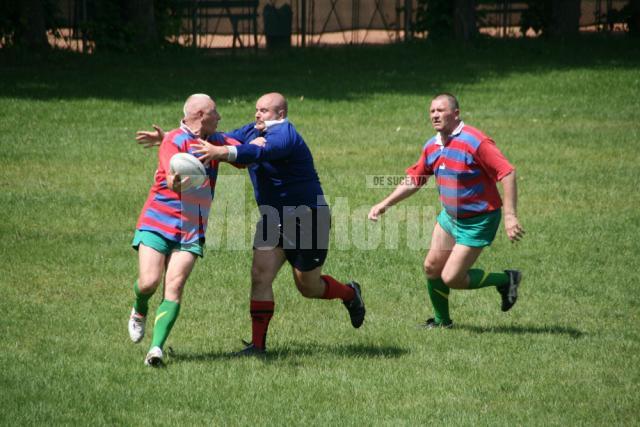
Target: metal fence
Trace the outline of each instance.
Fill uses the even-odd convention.
[[[491,3],[485,3],[477,7],[479,17],[478,22],[480,31],[484,33],[499,37],[518,37],[523,35],[520,30],[520,21],[522,13],[528,9],[527,3],[522,1],[499,0]],[[618,28],[611,18],[627,4],[629,0],[581,0],[581,12],[579,25],[582,31],[611,31]]]
[[[419,0],[255,0],[251,2],[236,0],[220,1],[182,0],[187,4],[200,6],[183,15],[180,34],[173,38],[173,42],[205,48],[250,47],[264,47],[267,43],[265,32],[265,8],[271,7],[276,8],[289,7],[291,12],[290,44],[301,47],[334,44],[354,44],[391,43],[404,40],[408,36],[415,35],[411,30]],[[522,36],[519,28],[521,13],[527,9],[527,3],[522,1],[498,0],[494,2],[483,2],[477,7],[479,31],[497,37],[515,37]],[[52,43],[63,49],[91,50],[91,41],[82,38],[81,23],[87,19],[87,0],[58,0],[59,9],[62,13],[62,27],[49,37]],[[629,0],[582,0],[580,26],[583,30],[608,31],[614,29],[614,25],[606,19],[612,11],[621,9]],[[222,6],[234,3],[255,3],[255,20],[251,19],[252,7],[226,8]],[[212,4],[220,7],[204,7]],[[416,34],[422,38],[426,34]]]
[[[271,6],[276,8],[289,7],[291,11],[291,25],[292,43],[297,46],[310,46],[335,43],[344,44],[386,43],[401,40],[403,35],[405,2],[411,11],[416,0],[299,0],[283,1],[259,0],[257,8],[258,16],[257,29],[249,19],[238,23],[240,35],[239,45],[251,46],[255,31],[259,45],[265,45],[265,8]],[[190,42],[194,42],[193,35],[197,36],[196,45],[203,47],[212,47],[233,43],[234,28],[232,19],[219,15],[211,17],[206,8],[202,8],[203,12],[194,19],[182,21],[185,33],[191,35]]]

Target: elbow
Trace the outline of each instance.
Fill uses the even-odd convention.
[[[515,180],[516,176],[516,170],[514,167],[512,170],[502,176],[498,181],[502,182],[505,180]]]

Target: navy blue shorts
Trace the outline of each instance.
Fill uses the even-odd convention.
[[[328,254],[329,236],[331,224],[331,214],[328,206],[319,206],[315,208],[310,208],[306,206],[300,206],[290,209],[285,209],[283,213],[263,213],[256,226],[253,245],[254,249],[272,249],[278,246],[284,250],[285,256],[290,265],[300,271],[310,271],[323,265]]]

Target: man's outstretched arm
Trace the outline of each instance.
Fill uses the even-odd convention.
[[[380,216],[385,213],[388,208],[409,197],[418,191],[421,187],[421,185],[416,184],[411,176],[406,176],[404,180],[384,199],[380,202],[372,207],[367,217],[372,221],[377,221]]]
[[[149,148],[160,145],[164,137],[165,133],[160,127],[154,124],[152,125],[155,130],[153,131],[136,131],[136,141],[145,148]]]

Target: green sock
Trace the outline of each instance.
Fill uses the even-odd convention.
[[[138,280],[136,280],[134,284],[134,290],[136,297],[134,304],[134,308],[137,313],[146,316],[148,312],[148,301],[153,295],[155,291],[147,294],[143,294],[140,290],[138,284]]]
[[[156,346],[162,348],[178,316],[180,309],[180,304],[176,302],[167,300],[163,300],[157,310],[153,333],[151,348]]]
[[[493,286],[498,287],[503,285],[509,283],[509,277],[506,273],[502,272],[498,273],[485,273],[484,270],[478,269],[471,269],[468,273],[470,281],[469,289],[476,289]]]
[[[427,286],[428,292],[434,311],[435,323],[450,323],[451,321],[449,314],[449,303],[448,299],[450,290],[440,278],[436,279],[431,279],[427,278]]]

